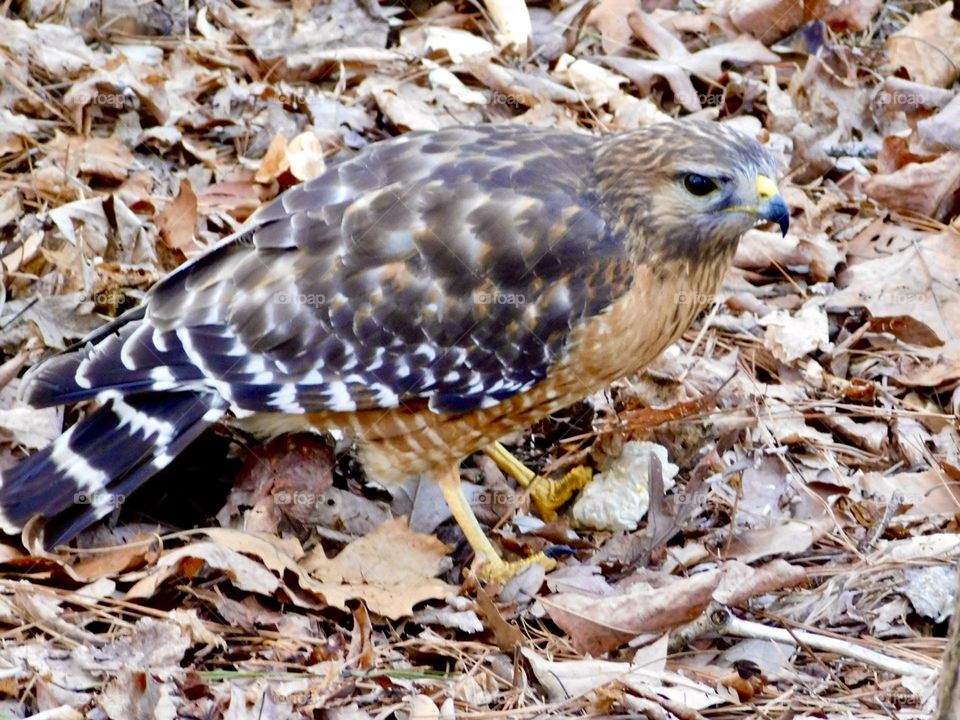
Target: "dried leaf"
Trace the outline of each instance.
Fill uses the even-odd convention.
[[[267,151],[261,160],[260,165],[254,177],[258,183],[268,183],[274,180],[288,170],[290,165],[287,153],[287,139],[282,133],[278,133],[272,141]]]
[[[821,301],[814,300],[805,304],[798,313],[792,314],[786,311],[779,310],[759,319],[759,324],[767,328],[764,339],[764,344],[781,362],[790,363],[818,350],[827,351],[833,347],[829,339],[829,329],[828,320]]]
[[[702,709],[729,702],[736,697],[729,692],[723,693],[712,687],[690,680],[682,675],[665,670],[650,669],[648,662],[643,658],[637,663],[613,662],[598,660],[550,661],[541,657],[532,649],[524,648],[520,651],[530,664],[535,675],[545,689],[551,702],[561,703],[613,683],[621,683],[642,693],[652,693],[694,709]]]
[[[913,16],[905,27],[891,35],[887,40],[888,63],[892,69],[905,68],[912,80],[925,84],[947,88],[960,76],[960,22],[951,16],[952,3],[946,2],[934,8]]]
[[[717,570],[709,570],[680,579],[664,576],[657,587],[643,582],[635,582],[622,589],[615,595],[603,597],[574,593],[559,593],[541,599],[550,617],[567,633],[578,650],[594,655],[614,649],[640,634],[662,632],[688,622],[699,615],[713,600],[733,604],[743,601],[756,594],[798,585],[807,579],[804,571],[783,561],[775,561],[756,571],[738,562],[726,562]]]
[[[152,597],[163,582],[181,575],[191,577],[200,572],[203,565],[222,571],[238,589],[265,595],[272,595],[280,588],[280,583],[276,576],[262,565],[242,554],[214,542],[196,542],[184,547],[164,552],[159,559],[151,574],[134,584],[126,594],[127,599],[143,599]]]
[[[951,151],[930,162],[912,162],[889,174],[877,174],[864,181],[863,187],[870,197],[893,209],[913,212],[938,219],[948,219],[956,214],[958,207],[957,195],[960,190],[960,151]]]
[[[164,208],[156,217],[156,222],[159,229],[161,238],[168,247],[183,254],[188,255],[201,249],[195,239],[195,235],[198,218],[198,202],[188,179],[184,178],[180,181],[178,196]]]
[[[434,537],[412,533],[402,518],[386,522],[370,534],[351,543],[333,559],[328,559],[319,548],[308,555],[302,562],[303,567],[321,582],[312,589],[321,593],[330,604],[342,608],[347,599],[360,598],[376,613],[395,619],[412,613],[414,605],[425,600],[447,598],[455,592],[455,588],[435,578],[441,571],[448,548]]]

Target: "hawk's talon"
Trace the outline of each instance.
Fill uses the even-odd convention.
[[[540,517],[548,523],[557,518],[557,510],[569,501],[572,496],[583,489],[592,479],[592,469],[585,466],[578,466],[569,471],[564,477],[558,480],[546,478],[532,472],[499,442],[494,442],[485,448],[485,452],[498,466],[501,470],[512,477],[523,487],[529,489],[531,497]]]
[[[542,565],[547,572],[554,570],[557,566],[556,560],[548,554],[550,550],[546,552],[541,552],[521,560],[509,562],[503,560],[498,557],[489,561],[479,569],[477,575],[483,582],[496,582],[502,584],[508,581],[529,567],[535,564]]]
[[[553,521],[557,516],[557,510],[568,502],[573,495],[581,491],[592,479],[592,468],[585,466],[576,466],[561,479],[551,479],[537,475],[531,484],[530,495],[542,519],[547,522]]]

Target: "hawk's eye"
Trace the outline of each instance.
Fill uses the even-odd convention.
[[[717,181],[712,178],[693,173],[688,173],[683,178],[683,182],[686,189],[692,194],[696,196],[701,197],[708,195],[719,188]]]

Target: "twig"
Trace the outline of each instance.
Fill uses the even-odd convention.
[[[903,505],[904,501],[904,494],[897,489],[892,495],[886,507],[882,517],[870,530],[859,546],[860,552],[867,552],[873,549],[876,543],[886,530],[893,518]]]
[[[715,632],[742,638],[768,640],[779,643],[795,646],[802,643],[814,649],[830,652],[862,662],[888,672],[903,676],[932,677],[936,672],[931,668],[902,660],[867,648],[850,641],[828,637],[804,630],[793,630],[789,631],[739,619],[725,606],[716,604],[705,613],[712,624],[712,628]]]
[[[0,325],[0,330],[5,330],[16,322],[41,299],[37,296],[30,300],[27,304],[16,313],[12,318],[2,325]]]

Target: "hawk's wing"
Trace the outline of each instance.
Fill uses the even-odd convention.
[[[562,353],[570,331],[585,318],[600,313],[625,291],[632,279],[621,228],[594,192],[593,162],[597,140],[586,135],[513,126],[484,127],[409,134],[376,144],[330,167],[320,176],[284,194],[257,214],[252,227],[175,272],[152,290],[144,313],[96,337],[97,342],[38,370],[26,395],[33,403],[64,402],[110,387],[126,392],[193,387],[215,388],[236,410],[304,412],[394,407],[405,402],[427,399],[434,410],[456,412],[493,404],[527,389],[543,379]]]

